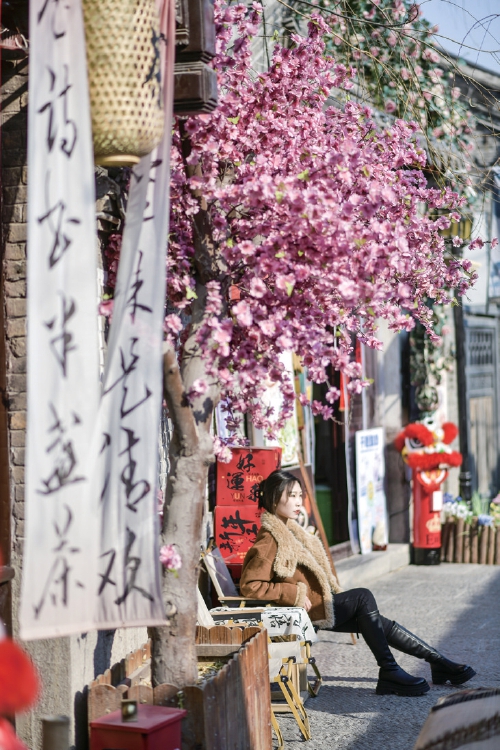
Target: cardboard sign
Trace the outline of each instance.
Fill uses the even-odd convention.
[[[257,507],[258,501],[258,487],[260,483],[264,479],[281,465],[281,448],[232,448],[232,458],[230,463],[217,462],[216,499],[216,506],[241,506],[248,505]]]
[[[254,504],[235,508],[230,506],[215,506],[215,542],[227,564],[242,564],[247,551],[253,546],[260,527],[260,518],[263,511]]]

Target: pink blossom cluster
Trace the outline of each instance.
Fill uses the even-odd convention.
[[[445,72],[441,66],[447,58],[434,47],[434,35],[439,29],[422,18],[422,10],[409,0],[349,0],[349,14],[331,14],[330,0],[318,0],[331,31],[327,42],[331,51],[346,64],[355,61],[358,82],[378,108],[390,114],[417,121],[421,130],[427,137],[433,151],[437,145],[440,154],[452,152],[465,164],[468,160],[468,155],[474,148],[472,136],[474,120],[458,88],[455,84],[455,73],[452,69]],[[450,177],[459,182],[458,174]]]
[[[450,226],[450,215],[464,202],[449,189],[428,189],[422,170],[427,158],[413,137],[418,125],[399,120],[382,132],[374,125],[370,108],[348,101],[343,110],[327,105],[331,88],[350,88],[352,72],[325,55],[326,23],[319,17],[309,24],[308,38],[293,37],[294,49],[275,48],[270,70],[256,75],[251,70],[250,40],[258,27],[260,5],[252,7],[216,5],[218,53],[214,63],[218,73],[220,104],[212,114],[188,118],[184,125],[193,145],[187,164],[201,166],[196,177],[187,177],[177,133],[174,138],[172,158],[171,229],[168,263],[168,301],[180,311],[189,312],[196,284],[192,217],[199,209],[199,195],[207,202],[214,243],[226,269],[207,284],[207,311],[198,335],[208,374],[220,382],[230,427],[237,428],[238,414],[249,413],[256,427],[271,430],[282,425],[293,409],[294,390],[279,357],[284,351],[298,352],[313,382],[326,382],[329,366],[352,378],[351,390],[362,388],[360,366],[351,360],[352,333],[369,346],[378,348],[377,319],[384,318],[393,330],[410,330],[417,319],[431,332],[432,312],[426,301],[449,304],[452,288],[464,293],[475,280],[468,261],[460,261],[447,254],[440,231]],[[279,418],[261,399],[271,383],[280,383],[284,404]],[[178,316],[170,315],[165,332],[174,342]],[[418,210],[422,204],[442,214],[435,222]],[[333,407],[314,404],[315,413],[331,416]],[[331,388],[328,401],[333,404],[340,392]]]
[[[160,561],[163,566],[168,570],[172,572],[177,572],[182,566],[182,559],[179,553],[175,548],[175,545],[170,544],[162,546],[160,550]]]

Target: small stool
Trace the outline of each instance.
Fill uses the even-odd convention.
[[[123,721],[121,710],[115,711],[90,723],[91,733],[91,750],[181,750],[181,720],[187,714],[186,710],[157,706],[139,704],[138,709],[138,716],[137,721]]]

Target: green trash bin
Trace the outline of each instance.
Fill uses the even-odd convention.
[[[332,490],[329,486],[320,484],[316,486],[316,500],[329,545],[332,546],[334,537],[333,522],[332,495]]]

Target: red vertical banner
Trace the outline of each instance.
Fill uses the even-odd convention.
[[[232,460],[228,463],[217,462],[216,495],[216,504],[214,516],[214,525],[215,541],[230,568],[237,577],[246,553],[254,543],[259,529],[262,510],[258,508],[258,492],[260,483],[273,471],[281,466],[281,448],[232,448]]]

